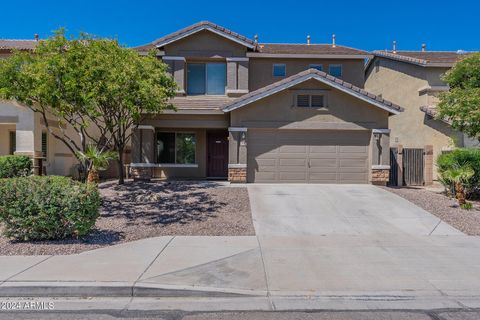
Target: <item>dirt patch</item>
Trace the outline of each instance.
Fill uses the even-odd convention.
[[[428,190],[424,188],[407,187],[403,188],[388,187],[384,187],[384,189],[400,196],[438,217],[447,223],[468,235],[480,236],[480,202],[473,202],[474,208],[470,210],[465,210],[458,207],[456,200],[448,197],[442,192]]]
[[[100,217],[97,221],[95,229],[92,233],[84,238],[58,241],[14,242],[0,236],[0,255],[32,255],[71,254],[116,244],[150,237],[172,235],[195,236],[242,236],[255,234],[252,221],[247,188],[241,187],[231,187],[226,184],[214,182],[174,181],[169,182],[162,181],[158,182],[128,182],[121,187],[114,182],[101,183],[99,187],[103,200]]]

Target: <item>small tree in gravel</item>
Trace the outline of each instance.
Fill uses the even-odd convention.
[[[458,200],[459,205],[463,207],[466,203],[465,190],[464,183],[470,179],[475,173],[471,167],[467,166],[461,166],[457,165],[447,170],[442,173],[442,178],[449,181],[453,182],[455,190],[456,199]]]
[[[110,151],[100,151],[97,147],[93,145],[89,145],[85,152],[78,152],[78,157],[83,161],[87,162],[87,172],[88,170],[87,181],[88,183],[92,183],[99,184],[99,171],[108,169],[109,161],[117,159],[117,153]]]

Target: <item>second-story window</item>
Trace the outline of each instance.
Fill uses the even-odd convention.
[[[189,63],[187,66],[187,95],[224,95],[226,86],[226,63]]]
[[[286,65],[284,64],[273,64],[273,76],[276,77],[285,77],[286,75]]]
[[[331,64],[333,65],[329,65],[329,74],[335,77],[340,78],[342,77],[342,65],[338,64]]]
[[[309,68],[311,68],[315,69],[319,71],[323,71],[323,65],[321,64],[311,64],[310,63]]]

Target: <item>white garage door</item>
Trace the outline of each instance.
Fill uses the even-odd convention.
[[[248,182],[261,182],[270,183],[274,182],[325,183],[368,183],[370,131],[332,131],[310,130],[299,131],[285,130],[267,130],[253,129],[248,131]]]

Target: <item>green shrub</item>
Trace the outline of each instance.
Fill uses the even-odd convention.
[[[22,176],[26,176],[31,173],[32,161],[28,156],[14,155],[9,155],[5,156],[0,156],[0,178],[8,178]]]
[[[471,210],[473,208],[473,204],[471,202],[467,202],[465,203],[460,205],[461,208],[467,210]]]
[[[0,221],[4,226],[4,235],[10,238],[26,241],[33,240],[63,239],[73,237],[77,238],[87,234],[93,227],[99,215],[100,195],[95,185],[84,184],[66,177],[54,176],[31,176],[6,179],[0,179]]]
[[[441,182],[451,191],[454,189],[453,182],[445,177],[444,173],[457,167],[469,167],[473,169],[474,175],[463,183],[468,197],[472,196],[474,194],[478,195],[480,190],[480,148],[459,148],[448,153],[442,154],[437,158],[437,164]]]

